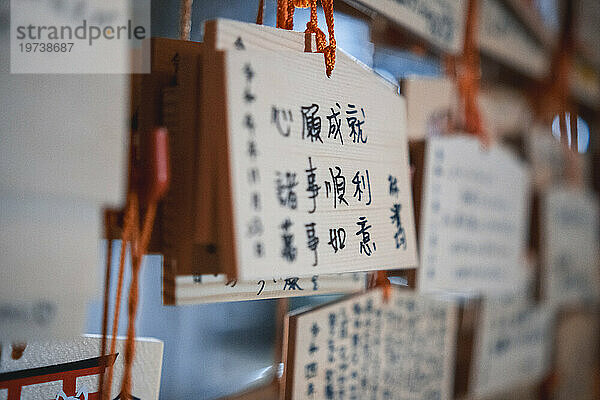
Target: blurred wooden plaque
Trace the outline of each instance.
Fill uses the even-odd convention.
[[[525,27],[514,15],[503,1],[497,0],[482,0],[481,9],[479,20],[480,28],[479,40],[482,53],[489,55],[501,62],[513,68],[530,76],[538,78],[545,75],[549,64],[546,50],[528,31]]]
[[[455,54],[460,52],[464,39],[466,7],[467,1],[461,0],[421,0],[411,1],[377,0],[358,0],[358,2],[383,15],[404,28],[424,39],[429,43],[447,53]]]
[[[420,296],[400,289],[394,289],[388,302],[384,303],[382,290],[379,289],[292,315],[288,319],[288,337],[285,378],[285,400],[354,398],[361,399],[379,398],[402,399],[446,399],[452,397],[454,360],[458,322],[457,306],[452,302]]]
[[[425,291],[445,290],[491,294],[501,294],[513,291],[525,281],[527,272],[522,263],[526,248],[527,215],[529,204],[529,175],[524,165],[507,149],[499,145],[484,150],[477,138],[464,136],[447,136],[428,139],[425,143],[423,162],[423,177],[415,176],[415,187],[421,186],[419,223],[421,266],[418,286]]]
[[[592,193],[556,186],[547,189],[542,198],[542,229],[541,233],[542,285],[542,297],[547,301],[555,305],[575,305],[585,303],[596,303],[600,298],[600,274],[598,260],[599,253],[598,236],[598,225],[600,221],[600,213],[596,196]]]
[[[552,338],[554,319],[554,309],[546,305],[534,305],[522,298],[515,297],[496,299],[489,298],[483,301],[481,320],[475,338],[471,371],[469,393],[475,398],[505,398],[516,388],[540,384],[550,370]]]

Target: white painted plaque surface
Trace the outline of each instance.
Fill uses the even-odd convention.
[[[531,76],[542,77],[547,72],[549,64],[548,55],[540,44],[536,42],[516,18],[500,0],[482,0],[480,7],[480,15],[479,40],[482,53],[488,54],[514,68]]]
[[[383,292],[379,289],[291,317],[296,321],[294,349],[294,360],[288,359],[288,368],[293,367],[293,380],[287,398],[296,400],[303,399],[337,399],[346,398],[369,399],[447,399],[452,397],[454,352],[456,337],[456,308],[451,303],[419,296],[393,289],[389,303],[383,303]]]
[[[407,153],[405,104],[395,88],[387,84],[339,50],[336,67],[330,79],[325,74],[322,54],[230,51],[226,53],[227,114],[230,172],[232,188],[235,247],[239,280],[253,280],[268,277],[310,276],[333,273],[416,267],[417,263],[412,204]]]
[[[32,196],[20,196],[3,193],[0,197],[0,251],[3,265],[0,269],[0,343],[12,340],[28,340],[45,335],[49,337],[79,335],[84,327],[86,301],[101,293],[97,271],[100,260],[99,254],[101,223],[100,211],[94,204],[78,201],[69,201],[59,198]]]
[[[36,368],[45,367],[52,369],[53,374],[46,375],[54,379],[37,379],[44,382],[23,386],[20,399],[58,399],[87,398],[98,391],[99,373],[91,374],[84,367],[91,367],[100,353],[101,337],[97,335],[87,335],[67,340],[57,340],[37,342],[29,342],[21,358],[17,360],[11,359],[11,346],[6,346],[6,351],[2,351],[0,367],[0,388],[11,379],[17,378],[21,375],[38,376],[36,373],[24,371]],[[156,339],[138,337],[135,341],[135,357],[132,367],[132,395],[139,399],[157,400],[159,396],[160,380],[162,367],[163,343]],[[116,356],[113,366],[114,375],[110,399],[118,399],[124,367],[125,342],[124,338],[118,338],[116,344]],[[76,374],[74,392],[70,391],[65,381],[70,373]],[[7,389],[0,389],[0,398],[6,398]]]
[[[0,120],[0,190],[23,194],[43,194],[93,202],[101,205],[122,206],[124,200],[129,122],[129,80],[127,75],[111,74],[64,75],[42,74],[10,74],[10,57],[8,32],[0,32],[0,107],[3,111]],[[42,7],[34,3],[33,7]]]
[[[525,252],[529,204],[529,183],[527,170],[509,151],[497,145],[487,150],[482,148],[478,139],[464,136],[460,137],[431,138],[426,145],[421,217],[421,261],[420,288],[425,291],[444,290],[501,293],[514,290],[526,277],[521,258]]]
[[[407,116],[408,136],[410,140],[420,140],[429,137],[442,135],[447,132],[456,102],[455,84],[449,78],[410,78],[402,82],[402,86],[403,94],[406,98],[407,108]]]
[[[548,189],[543,198],[542,225],[543,294],[545,299],[556,305],[568,303],[578,303],[586,301],[597,301],[600,297],[600,274],[598,262],[599,250],[598,246],[599,212],[597,199],[593,194],[572,189],[554,187]]]
[[[356,292],[366,289],[366,273],[352,273],[350,274],[325,275],[301,278],[295,277],[290,277],[283,279],[261,279],[250,281],[229,280],[224,274],[212,275],[200,275],[176,276],[175,301],[176,305],[236,301],[259,300],[263,299],[335,294]]]
[[[447,52],[457,54],[463,46],[466,7],[467,1],[461,0],[423,0],[409,1],[387,0],[357,0],[361,3],[378,12],[407,29],[415,33],[437,47]]]
[[[99,294],[97,272],[103,206],[122,206],[124,198],[129,123],[128,106],[129,81],[126,75],[94,75],[10,74],[9,26],[2,26],[0,30],[0,179],[0,252],[3,258],[0,273],[0,341],[27,340],[41,336],[51,337],[80,334],[85,320],[85,305],[88,299]],[[44,1],[31,7],[42,7],[56,5],[52,2]]]
[[[503,393],[519,385],[536,384],[542,380],[549,369],[552,341],[553,317],[552,308],[545,306],[535,306],[522,299],[511,298],[484,301],[482,310],[483,315],[474,344],[474,361],[472,369],[471,390],[475,397],[483,397]]]

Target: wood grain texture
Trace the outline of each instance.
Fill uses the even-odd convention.
[[[349,398],[404,399],[452,398],[454,357],[457,329],[457,308],[453,303],[420,296],[405,290],[393,289],[389,302],[384,303],[382,289],[376,289],[363,294],[347,297],[341,300],[308,310],[302,310],[289,316],[288,349],[285,376],[285,399],[292,400],[337,397],[342,392]]]
[[[276,280],[270,279],[264,279],[248,281],[229,280],[224,274],[212,275],[177,275],[174,279],[174,301],[177,305],[210,303],[217,302],[244,301],[278,298],[334,294],[353,293],[364,290],[366,286],[366,274],[362,273],[341,274],[317,276],[302,278],[289,278]]]
[[[181,42],[161,39],[155,40],[153,70],[157,76],[150,80],[148,103],[142,119],[148,127],[160,120],[153,113],[159,113],[172,131],[173,189],[162,208],[160,230],[165,258],[163,295],[166,303],[176,303],[177,277],[195,274],[225,273],[232,279],[251,280],[305,276],[350,270],[416,267],[416,246],[408,171],[404,103],[397,93],[397,88],[376,76],[372,71],[343,52],[338,51],[338,66],[331,80],[325,77],[322,55],[304,53],[305,34],[225,20],[207,22],[205,43]],[[274,258],[261,271],[247,256],[241,257],[238,246],[245,234],[239,220],[250,213],[239,197],[245,190],[237,151],[246,144],[241,135],[239,118],[244,116],[243,105],[231,101],[235,90],[244,89],[233,75],[247,57],[262,63],[265,80],[256,87],[263,99],[259,135],[265,136],[272,107],[284,93],[289,107],[300,107],[302,98],[312,102],[328,96],[328,105],[353,103],[368,110],[369,143],[373,144],[368,156],[360,156],[365,150],[357,146],[341,148],[331,145],[316,152],[333,162],[339,162],[350,167],[346,173],[348,198],[354,190],[350,181],[357,170],[364,170],[366,166],[355,164],[368,160],[378,166],[389,166],[397,177],[402,206],[401,219],[408,239],[408,249],[398,258],[383,247],[378,253],[387,253],[388,260],[383,263],[376,261],[367,266],[356,263],[356,257],[349,254],[340,260],[337,268],[282,268],[282,261]],[[282,143],[265,137],[267,148],[259,150],[287,169],[290,161],[280,157],[283,153],[298,154],[305,160],[313,148],[295,138],[292,147],[281,147]],[[374,201],[374,219],[389,225],[389,205]],[[387,175],[379,173],[377,187],[380,198],[386,189]],[[328,231],[324,224],[320,232],[320,251],[325,252]],[[303,163],[297,165],[298,179],[302,182],[306,167]],[[327,169],[323,164],[317,184],[323,186]],[[271,198],[265,216],[272,217],[276,208]],[[264,181],[272,181],[273,163],[265,172]],[[305,245],[304,232],[296,232],[299,247]],[[320,208],[330,207],[330,200],[318,199]],[[274,247],[282,239],[273,237],[265,242]],[[326,118],[323,113],[322,136],[327,136]],[[295,117],[295,130],[302,127],[300,114]],[[297,188],[299,197],[306,196],[302,183]],[[274,195],[269,183],[263,198]],[[353,220],[347,236],[356,231]],[[327,216],[329,223],[335,223],[335,217]],[[240,264],[244,264],[244,274],[239,273]],[[303,229],[303,224],[297,222],[298,229]],[[342,110],[341,121],[346,117]]]
[[[385,230],[389,224],[389,209],[392,204],[386,204],[387,179],[389,174],[397,177],[401,194],[398,202],[402,204],[402,219],[408,238],[414,237],[409,182],[405,133],[405,111],[403,102],[392,87],[363,66],[339,50],[336,69],[331,79],[325,77],[322,57],[318,54],[287,52],[277,53],[257,50],[252,52],[226,52],[227,102],[229,145],[235,215],[236,251],[242,254],[238,259],[240,263],[239,278],[252,279],[267,275],[280,276],[302,276],[326,273],[414,267],[416,263],[412,257],[416,243],[410,239],[407,252],[395,252],[383,240],[391,234]],[[298,240],[298,264],[288,266],[278,257],[276,249],[282,241],[277,228],[285,218],[284,211],[276,202],[273,185],[277,172],[290,171],[296,173],[301,183],[310,156],[317,167],[318,183],[323,187],[328,168],[339,165],[346,175],[348,193],[354,189],[349,183],[356,171],[369,169],[372,174],[371,183],[375,202],[370,209],[361,205],[335,210],[323,195],[317,199],[317,212],[307,217],[308,201],[298,188],[299,208],[289,214],[296,226],[293,233]],[[328,231],[324,228],[334,228],[336,223],[346,228],[349,236],[353,234],[356,220],[364,212],[373,220],[373,235],[379,235],[378,251],[379,257],[359,260],[358,247],[333,259],[321,245],[319,267],[310,269],[309,253],[300,248],[304,225],[314,219],[322,243],[327,239]],[[326,134],[326,114],[336,103],[344,106],[341,110],[342,119],[348,103],[365,109],[365,134],[371,135],[367,145],[350,143],[348,127],[341,128],[347,144],[343,146],[325,138],[325,143],[310,143],[301,138],[303,124],[300,107],[320,103],[323,138]],[[248,240],[242,240],[240,235],[246,232],[247,216],[252,214],[250,207],[250,188],[246,183],[246,173],[249,166],[244,155],[249,138],[242,125],[247,110],[251,110],[256,126],[261,182],[258,188],[263,202],[265,230],[266,256],[264,261],[255,259]],[[280,136],[269,119],[274,106],[293,112],[292,134],[289,138]],[[252,89],[256,92],[257,102],[249,106],[244,103],[243,95],[246,90],[243,69],[250,64],[254,72]],[[263,35],[264,27],[255,34]]]

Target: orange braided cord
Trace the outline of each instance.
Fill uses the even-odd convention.
[[[316,4],[316,0],[293,0],[294,6],[298,8],[307,8],[312,7],[313,3]]]
[[[285,10],[286,14],[285,19],[285,24],[284,28],[288,30],[292,30],[293,28],[293,22],[295,7],[292,0],[285,0],[286,2]]]
[[[327,75],[330,76],[335,66],[336,54],[336,42],[334,32],[333,0],[321,0],[322,6],[324,11],[326,22],[328,28],[329,40],[330,43],[328,47],[324,49],[325,62],[326,66]]]
[[[479,89],[480,72],[479,55],[477,40],[479,5],[479,0],[470,0],[468,6],[463,52],[457,74],[457,82],[459,92],[463,101],[465,121],[465,128],[468,133],[480,136],[484,136],[480,113],[477,101]]]
[[[129,193],[125,213],[121,245],[118,277],[112,328],[109,354],[114,354],[116,351],[116,340],[118,332],[118,326],[120,313],[122,293],[127,247],[128,244],[132,239],[134,229],[137,219],[137,195]],[[108,367],[108,371],[105,386],[102,391],[102,399],[105,400],[109,399],[112,386],[113,374],[113,363]],[[131,250],[133,255],[133,244]]]
[[[106,234],[107,240],[107,250],[106,257],[105,274],[103,306],[102,328],[101,351],[101,356],[103,360],[106,353],[108,322],[110,289],[112,251],[112,240],[109,234]],[[99,380],[98,391],[102,397],[104,387],[105,369],[103,368],[100,374]],[[110,224],[108,213],[105,213],[105,227],[107,231]]]
[[[193,0],[182,0],[181,4],[180,15],[180,40],[190,40],[191,29],[192,7]]]
[[[286,29],[286,25],[288,6],[288,0],[277,0],[276,24],[276,27],[282,29]]]
[[[128,324],[127,339],[125,347],[125,362],[124,373],[121,386],[121,392],[125,398],[129,398],[131,390],[131,375],[133,363],[135,356],[135,322],[138,308],[139,294],[139,278],[141,263],[150,241],[153,226],[157,208],[157,199],[153,199],[148,205],[141,234],[140,235],[136,224],[134,243],[135,243],[135,250],[132,250],[132,274],[128,305]]]
[[[391,289],[392,291],[391,283],[387,276],[387,271],[384,270],[380,271],[376,271],[375,287],[382,287],[384,302],[388,302],[391,296]]]
[[[336,55],[336,44],[334,32],[333,0],[321,0],[321,2],[327,23],[329,36],[329,45],[326,44],[326,36],[318,26],[317,15],[317,0],[278,0],[277,5],[277,27],[289,30],[293,29],[294,8],[311,8],[311,14],[310,19],[307,23],[305,33],[316,35],[317,52],[324,53],[325,63],[327,76],[330,77],[335,65]]]
[[[542,85],[541,89],[545,96],[536,96],[533,100],[537,105],[537,118],[543,121],[551,121],[555,115],[559,115],[562,122],[564,119],[564,113],[572,110],[569,101],[569,72],[572,66],[573,54],[575,46],[574,25],[575,12],[573,2],[568,1],[564,3],[565,9],[561,24],[559,42],[552,57],[549,73]],[[566,131],[561,124],[561,134]]]
[[[264,0],[259,0],[259,6],[257,14],[256,23],[256,24],[261,25],[263,25],[264,13]]]

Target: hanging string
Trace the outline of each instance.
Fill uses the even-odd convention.
[[[535,95],[531,97],[531,101],[534,105],[537,120],[546,125],[550,125],[554,118],[558,118],[560,134],[560,140],[565,158],[565,176],[568,183],[579,184],[582,179],[582,172],[576,156],[578,149],[578,126],[577,121],[578,117],[574,106],[570,100],[570,90],[569,77],[573,64],[575,45],[575,12],[576,6],[573,1],[563,2],[564,11],[562,17],[558,44],[553,54],[548,75],[542,83],[540,88]],[[543,92],[543,96],[538,95]]]
[[[263,25],[264,13],[264,9],[265,5],[264,4],[264,0],[259,0],[259,4],[257,16],[256,20],[256,24],[261,25]]]
[[[151,236],[157,209],[157,201],[151,201],[148,205],[146,212],[142,229],[140,236],[138,233],[138,224],[135,225],[135,237],[141,238],[135,241],[135,250],[132,250],[133,257],[132,262],[132,278],[130,286],[129,302],[128,307],[128,323],[127,340],[125,350],[125,367],[121,387],[121,392],[125,398],[129,398],[131,387],[131,373],[133,362],[135,355],[135,321],[137,313],[139,296],[139,273],[143,256],[147,251]]]
[[[287,11],[288,1],[286,0],[277,0],[276,19],[276,27],[280,29],[287,29],[286,23],[287,17]]]
[[[191,31],[191,27],[192,9],[193,0],[181,0],[180,19],[180,27],[179,31],[181,40],[190,40]]]
[[[144,176],[136,167],[136,157],[134,147],[130,153],[129,188],[126,205],[119,268],[119,272],[111,339],[110,354],[115,354],[118,328],[127,245],[130,249],[132,271],[128,302],[128,322],[124,356],[124,370],[121,385],[121,398],[131,398],[131,373],[135,356],[135,322],[137,314],[139,295],[139,275],[142,259],[147,250],[150,241],[159,200],[163,197],[168,188],[169,179],[168,152],[168,139],[166,129],[160,128],[153,131],[151,137],[151,152],[147,154],[149,163],[144,168]],[[102,376],[100,390],[102,400],[109,399],[112,387],[113,371],[113,365],[109,365],[106,379]],[[146,212],[141,233],[139,229],[139,219],[140,199],[139,195],[145,195],[147,202]],[[105,295],[104,308],[108,308],[108,293],[105,289]],[[106,329],[103,327],[103,341],[106,342]],[[130,142],[135,143],[133,133]]]
[[[461,98],[464,114],[464,128],[466,132],[480,137],[486,144],[490,141],[487,132],[483,128],[480,111],[477,101],[479,90],[481,74],[480,67],[480,58],[477,41],[479,22],[479,14],[480,4],[479,0],[469,0],[466,19],[465,34],[462,54],[454,66],[459,94]]]
[[[565,8],[561,22],[559,41],[552,57],[549,73],[542,85],[543,97],[536,96],[533,101],[538,105],[537,110],[537,117],[543,121],[550,122],[555,115],[560,115],[561,123],[565,121],[562,114],[569,111],[569,74],[571,67],[575,42],[574,33],[574,6],[572,1],[563,2]],[[560,132],[567,132],[562,127]]]
[[[111,267],[112,255],[112,241],[110,232],[110,228],[112,221],[110,217],[110,213],[106,210],[105,215],[105,236],[107,239],[107,248],[106,255],[105,276],[104,284],[103,305],[102,329],[101,348],[101,360],[103,360],[106,355],[107,336],[110,292]],[[102,389],[104,386],[104,369],[103,369],[99,379],[99,388],[98,390],[102,396]]]
[[[129,295],[128,304],[128,315],[127,338],[125,346],[125,366],[121,384],[121,394],[126,399],[130,398],[131,386],[131,372],[135,350],[135,320],[137,313],[139,282],[139,270],[142,256],[139,252],[141,246],[138,246],[137,240],[133,240],[131,245],[132,263],[132,270]],[[133,235],[136,239],[139,234],[139,227],[136,220],[133,231]]]
[[[292,0],[287,0],[287,7],[286,5],[287,11],[287,15],[285,21],[287,30],[293,30],[293,21],[295,9],[295,6]]]
[[[376,271],[375,280],[375,287],[381,287],[383,291],[383,296],[384,302],[388,302],[391,296],[391,292],[392,288],[390,280],[388,278],[387,271],[382,270],[380,271]]]
[[[293,30],[294,8],[310,8],[310,19],[307,23],[305,33],[308,34],[316,34],[317,52],[324,54],[326,73],[329,78],[335,66],[336,54],[336,43],[334,31],[333,0],[321,0],[321,4],[324,12],[329,34],[329,45],[327,45],[326,36],[318,26],[317,7],[317,0],[278,0],[277,5],[277,27],[282,29]]]
[[[118,326],[120,314],[122,293],[127,247],[132,236],[131,232],[134,222],[137,218],[137,208],[132,204],[137,202],[130,192],[127,200],[123,228],[120,253],[118,274],[112,327],[110,349],[108,354],[115,354],[116,350],[116,340],[118,332]],[[112,387],[113,375],[113,364],[108,366],[107,376],[104,380],[104,370],[102,371],[100,380],[105,385],[100,387],[101,399],[105,400],[109,399]],[[108,301],[105,297],[104,302],[104,306],[108,309]],[[106,341],[104,336],[102,340]],[[105,334],[103,328],[103,335]]]

